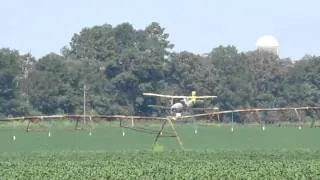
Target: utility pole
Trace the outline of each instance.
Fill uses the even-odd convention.
[[[20,77],[19,76],[20,80],[19,79],[21,94],[24,101],[29,105],[29,84],[28,80],[29,70],[31,63],[31,59],[32,57],[30,51],[29,53],[25,55],[23,61],[21,63],[22,73]],[[25,114],[27,110],[25,106],[24,108],[24,112]]]
[[[86,84],[84,84],[83,93],[83,112],[84,124],[86,124]]]

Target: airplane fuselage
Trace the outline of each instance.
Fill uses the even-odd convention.
[[[180,112],[184,109],[184,105],[181,103],[176,103],[171,106],[171,111],[174,112]]]
[[[187,100],[185,99],[184,98],[183,103],[176,103],[171,106],[171,111],[174,112],[180,112],[184,110],[185,108],[189,108],[193,106],[194,104],[195,103],[191,100]]]

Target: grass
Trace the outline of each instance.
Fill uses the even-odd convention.
[[[155,135],[151,134],[147,134],[114,126],[101,125],[95,127],[89,137],[89,130],[81,131],[77,131],[72,129],[66,130],[53,126],[50,138],[48,135],[48,127],[42,131],[33,131],[26,133],[22,126],[0,126],[0,152],[21,152],[44,151],[107,151],[111,152],[118,151],[127,151],[148,150],[152,149],[152,145],[154,140]],[[235,126],[232,133],[229,126],[214,126],[176,125],[176,128],[182,140],[186,150],[261,150],[266,151],[276,149],[320,149],[320,141],[316,140],[320,133],[320,129],[316,128],[304,128],[300,130],[295,127],[283,127],[267,126],[264,132],[259,126]],[[175,138],[160,138],[158,142],[162,149],[169,150],[175,150],[180,148]],[[164,131],[169,131],[169,125]],[[13,142],[13,136],[17,139]],[[197,134],[194,133],[197,128]],[[125,134],[123,137],[123,131]]]
[[[16,124],[0,125],[0,173],[2,178],[7,179],[142,179],[319,179],[320,157],[320,143],[317,139],[320,134],[320,128],[303,128],[267,126],[264,132],[259,126],[234,126],[234,132],[230,131],[230,126],[219,125],[215,126],[176,125],[177,130],[184,144],[185,150],[181,151],[175,138],[160,138],[158,144],[152,146],[155,135],[142,133],[106,124],[96,125],[90,137],[88,130],[84,131],[66,130],[61,128],[67,124],[55,124],[52,129],[52,135],[48,137],[48,125],[43,126],[45,131],[33,131],[26,133],[23,126]],[[152,124],[151,128],[161,128]],[[167,125],[166,131],[170,131]],[[15,136],[16,140],[11,139]]]

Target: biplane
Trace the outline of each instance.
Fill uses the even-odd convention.
[[[168,95],[153,93],[143,93],[143,95],[147,96],[151,96],[158,97],[167,98],[171,99],[170,103],[170,107],[155,105],[148,105],[151,107],[166,109],[168,109],[170,110],[170,114],[175,113],[180,113],[183,111],[193,112],[192,111],[191,107],[192,108],[196,105],[203,105],[204,103],[204,99],[210,99],[217,98],[217,96],[198,96],[196,95],[196,91],[192,91],[191,96],[184,96]],[[216,107],[214,108],[197,108],[200,109],[210,109],[217,110],[218,108]],[[175,98],[176,99],[180,99],[180,101],[174,103]]]

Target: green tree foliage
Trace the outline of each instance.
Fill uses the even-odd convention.
[[[320,79],[319,75],[320,71],[320,57],[310,57],[306,56],[301,60],[296,62],[293,68],[288,71],[287,76],[286,84],[284,84],[284,88],[286,92],[282,94],[288,101],[293,103],[296,105],[316,105],[320,103],[320,90],[319,92],[320,84]]]
[[[25,80],[28,75],[28,71],[31,70],[32,63],[34,62],[34,58],[29,54],[24,55],[20,55],[18,51],[9,49],[0,49],[0,116],[6,116],[23,115],[32,114],[32,108],[28,101],[26,87],[28,86],[28,82]]]
[[[0,115],[5,116],[11,115],[46,114],[67,113],[65,114],[83,113],[83,100],[84,84],[86,88],[88,113],[99,114],[116,114],[163,115],[161,111],[149,107],[148,104],[168,104],[169,101],[165,101],[158,98],[141,96],[143,92],[151,92],[167,94],[189,94],[194,90],[200,95],[217,95],[218,99],[206,102],[207,106],[218,106],[222,109],[229,109],[259,107],[275,107],[313,105],[319,105],[320,71],[320,58],[315,56],[306,56],[295,63],[288,59],[282,59],[271,53],[259,51],[240,52],[233,46],[220,46],[215,48],[205,56],[195,54],[191,52],[170,52],[174,46],[169,40],[169,35],[159,23],[153,22],[143,29],[135,29],[130,23],[126,22],[113,27],[109,24],[86,27],[72,36],[69,46],[63,47],[61,55],[50,53],[37,60],[29,54],[21,55],[16,50],[0,49]]]

